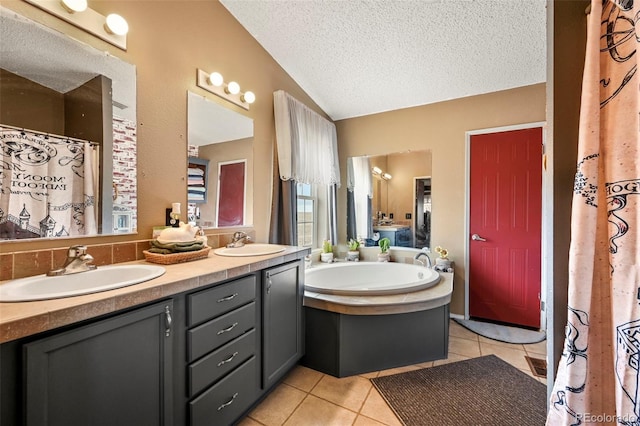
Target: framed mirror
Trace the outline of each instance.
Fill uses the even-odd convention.
[[[225,107],[201,95],[188,91],[188,180],[187,184],[188,200],[188,221],[204,228],[211,228],[249,226],[253,223],[253,172],[253,119]]]
[[[431,221],[431,151],[424,150],[373,156],[352,157],[348,159],[349,173],[353,173],[353,179],[349,179],[351,188],[347,191],[348,198],[347,203],[348,232],[347,239],[361,237],[367,246],[375,246],[380,238],[386,237],[391,240],[391,246],[417,247],[430,247]],[[356,188],[360,184],[368,188]],[[357,223],[368,220],[367,224]]]
[[[135,232],[137,219],[136,186],[136,67],[0,6],[0,128],[1,132],[0,145],[0,240],[86,236]]]

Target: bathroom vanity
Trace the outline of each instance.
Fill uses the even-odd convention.
[[[234,423],[259,400],[294,366],[304,353],[302,305],[304,278],[302,259],[309,251],[292,247],[276,255],[233,258],[214,256],[186,264],[168,266],[165,275],[147,282],[121,289],[84,296],[40,302],[0,303],[0,360],[0,424],[15,425],[129,424],[144,425],[225,425]],[[12,333],[22,334],[13,340]]]
[[[374,232],[378,232],[381,238],[389,238],[391,246],[406,247],[413,247],[412,241],[412,237],[411,228],[407,226],[395,225],[386,225],[384,226],[374,226],[373,228]]]

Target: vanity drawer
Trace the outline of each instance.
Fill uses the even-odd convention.
[[[256,333],[255,329],[232,341],[199,360],[188,367],[189,387],[189,397],[193,396],[235,368],[256,353]]]
[[[230,425],[255,401],[258,383],[257,376],[257,365],[255,355],[245,363],[201,395],[189,403],[191,426]]]
[[[188,325],[191,326],[210,319],[230,311],[255,299],[257,288],[255,275],[251,275],[228,283],[217,286],[189,295],[187,299],[188,303]]]
[[[227,343],[255,327],[256,315],[256,303],[252,302],[244,306],[187,331],[188,345],[188,361],[190,362]]]

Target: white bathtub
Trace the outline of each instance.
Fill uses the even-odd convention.
[[[345,262],[326,265],[315,266],[305,271],[305,290],[312,292],[337,295],[369,296],[380,295],[401,294],[423,290],[435,285],[441,280],[438,272],[420,265],[389,262]]]

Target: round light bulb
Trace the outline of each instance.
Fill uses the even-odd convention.
[[[233,94],[237,94],[240,92],[240,88],[239,84],[233,81],[229,83],[228,84],[226,90],[228,93]]]
[[[247,103],[250,104],[254,103],[256,98],[254,93],[250,91],[248,91],[244,93],[242,97],[242,100]]]
[[[373,173],[379,175],[383,172],[382,171],[379,167],[375,166],[373,168]]]
[[[105,27],[107,31],[112,33],[118,35],[122,36],[127,34],[129,29],[128,24],[125,19],[121,16],[113,13],[114,14],[109,14],[106,18],[106,22]]]
[[[208,79],[210,83],[214,86],[218,87],[222,85],[223,83],[223,77],[220,73],[216,72],[214,72],[210,74]]]
[[[384,179],[386,180],[390,180],[392,177],[393,176],[388,173],[384,173],[383,176]]]
[[[82,12],[86,10],[87,8],[87,0],[62,0],[61,3],[62,5],[65,9],[66,10],[71,13]]]

